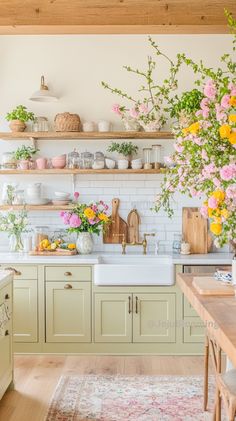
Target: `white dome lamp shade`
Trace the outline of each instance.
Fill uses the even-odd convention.
[[[38,102],[54,102],[58,100],[58,99],[52,92],[45,83],[44,76],[41,76],[41,79],[40,90],[34,92],[30,98],[30,100]]]

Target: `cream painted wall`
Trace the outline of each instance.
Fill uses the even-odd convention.
[[[118,119],[110,110],[113,103],[122,101],[101,88],[101,80],[105,80],[112,85],[123,89],[136,96],[140,79],[122,69],[122,65],[130,65],[141,69],[146,67],[146,57],[153,52],[148,45],[147,36],[141,35],[78,36],[0,36],[0,130],[9,130],[4,118],[7,112],[17,105],[23,103],[38,115],[48,116],[51,122],[56,113],[65,111],[78,112],[83,120],[110,119],[116,129],[123,128]],[[163,213],[159,215],[153,214],[149,209],[160,188],[161,176],[121,176],[108,177],[80,176],[77,180],[77,188],[81,193],[81,200],[105,197],[109,202],[114,195],[121,197],[121,214],[125,217],[133,205],[137,206],[142,216],[141,232],[157,230],[160,239],[166,247],[169,247],[173,238],[173,233],[181,231],[181,209],[183,205],[194,205],[194,201],[181,197],[177,197],[174,221],[170,222]],[[231,35],[153,35],[154,40],[158,42],[160,48],[173,59],[179,51],[198,61],[202,59],[209,66],[214,67],[219,64],[219,58],[223,53],[231,51]],[[40,143],[42,155],[52,156],[62,152],[69,152],[76,146],[80,151],[89,150],[106,150],[107,143],[83,141],[79,142],[54,142]],[[37,90],[43,73],[48,84],[60,98],[58,103],[45,104],[35,103],[28,100],[32,92]],[[39,181],[43,182],[45,195],[50,196],[56,188],[71,189],[70,177],[41,177]],[[61,222],[56,214],[35,214],[31,213],[32,224],[49,223],[54,226]],[[180,90],[192,89],[193,85],[193,73],[185,67],[180,76]],[[21,142],[8,143],[1,140],[0,147],[0,156],[3,151],[15,149]],[[161,80],[166,76],[166,64],[161,60],[157,72]],[[35,176],[31,178],[22,177],[17,179],[23,187],[30,182],[38,181]],[[164,156],[172,149],[172,141],[162,141]],[[15,181],[13,177],[1,177],[1,183],[10,179]],[[137,145],[151,144],[156,142],[139,141]],[[0,245],[5,243],[5,237],[1,234]],[[99,240],[96,248],[104,248]]]

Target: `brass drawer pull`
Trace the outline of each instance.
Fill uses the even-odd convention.
[[[9,336],[9,331],[7,329],[5,332],[5,336]]]
[[[65,276],[72,276],[72,273],[68,271],[69,272],[65,272],[64,275]]]
[[[131,296],[129,296],[128,299],[129,303],[128,310],[129,315],[131,312]]]
[[[73,288],[71,284],[65,284],[64,287],[64,289],[72,289]]]
[[[135,313],[138,314],[138,298],[136,295],[135,300]]]
[[[8,267],[4,269],[10,271],[15,272],[13,273],[17,276],[20,276],[22,273],[14,268],[12,267]]]
[[[10,298],[9,294],[6,294],[5,296],[5,300],[9,300]]]

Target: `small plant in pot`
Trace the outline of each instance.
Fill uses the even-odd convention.
[[[10,122],[9,126],[12,132],[23,132],[26,128],[26,122],[35,120],[35,116],[33,112],[28,112],[26,107],[22,105],[20,105],[6,115],[6,120]]]
[[[137,154],[138,150],[138,146],[133,144],[132,142],[124,142],[120,143],[116,142],[112,142],[110,146],[108,147],[107,151],[110,152],[114,152],[118,153],[118,168],[121,169],[125,169],[124,167],[128,168],[129,164],[132,159],[132,156]]]
[[[28,170],[29,169],[30,161],[35,154],[39,151],[39,149],[32,147],[27,147],[23,145],[23,146],[18,148],[15,153],[14,156],[18,163],[20,169],[24,170]]]
[[[200,105],[202,100],[204,96],[202,92],[197,89],[192,89],[194,90],[184,92],[179,99],[177,96],[172,100],[172,106],[170,112],[170,116],[178,121],[181,127],[186,127],[193,123],[196,119],[196,112],[200,109]]]

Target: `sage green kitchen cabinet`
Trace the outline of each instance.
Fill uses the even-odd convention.
[[[3,318],[1,327],[0,332],[0,400],[9,386],[13,381],[13,369],[12,346],[12,289],[12,280],[13,279],[9,278],[4,286],[0,288],[0,303],[1,313]]]
[[[184,338],[183,336],[184,343],[203,343],[205,339],[205,331],[204,322],[198,317],[185,317],[184,320],[184,333],[183,331]]]
[[[155,293],[151,294],[145,293],[133,294],[133,342],[157,342],[166,343],[175,342],[175,294],[171,294]]]
[[[67,283],[60,281],[56,282],[46,282],[46,342],[52,342],[63,343],[68,342],[72,343],[79,342],[91,342],[91,284],[88,282],[71,282]]]
[[[105,293],[99,293],[95,295],[94,304],[95,312],[95,342],[132,342],[132,294],[122,293],[113,293],[109,294]]]
[[[14,309],[13,316],[13,338],[14,342],[27,342],[33,343],[38,341],[38,283],[37,279],[17,279],[14,276],[14,286],[13,305]]]

